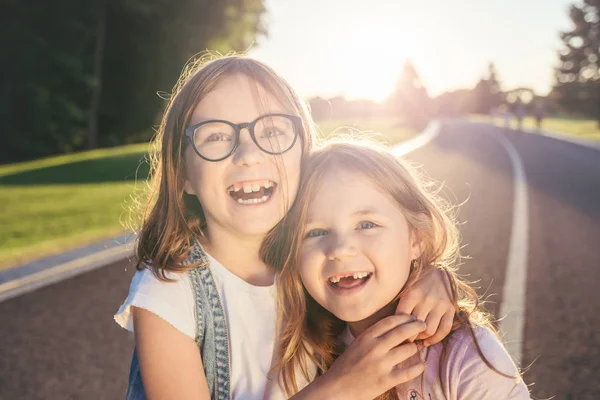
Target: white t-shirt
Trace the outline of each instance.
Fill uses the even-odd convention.
[[[459,400],[457,399],[500,400],[510,399],[515,400],[531,399],[528,390],[520,376],[515,365],[502,344],[493,332],[486,328],[476,327],[475,332],[481,351],[494,367],[505,374],[514,376],[519,378],[513,379],[503,376],[488,367],[480,356],[469,332],[465,329],[460,329],[454,332],[448,341],[446,357],[442,366],[441,381],[439,373],[443,344],[439,343],[427,349],[420,346],[418,354],[414,356],[426,361],[426,367],[423,375],[397,387],[401,399],[427,400],[436,399]],[[342,334],[341,339],[346,348],[354,339],[352,333],[347,329]],[[412,365],[414,360],[408,360],[407,364]]]
[[[262,399],[271,365],[275,336],[276,314],[276,285],[265,287],[253,286],[229,271],[214,258],[207,254],[211,269],[224,310],[227,322],[231,360],[230,371],[231,375],[230,386],[233,399]],[[136,271],[130,286],[129,295],[114,317],[116,322],[133,333],[133,319],[130,311],[132,306],[145,309],[157,315],[191,338],[195,339],[194,297],[188,275],[177,273],[167,273],[167,277],[174,279],[174,282],[162,282],[155,277],[150,270]]]

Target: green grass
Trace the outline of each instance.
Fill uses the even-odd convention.
[[[547,118],[543,120],[542,129],[550,131],[572,135],[584,139],[600,141],[600,129],[596,120],[592,120],[569,118]],[[523,122],[524,128],[536,129],[535,119],[532,117],[526,117]],[[471,120],[485,122],[489,122],[489,117],[482,115],[475,115],[470,117]],[[513,117],[511,127],[516,129],[517,125],[516,121]],[[504,124],[499,117],[498,116],[496,124]]]
[[[99,184],[64,185],[0,186],[0,203],[4,205],[0,220],[0,225],[4,227],[0,233],[0,265],[7,267],[46,255],[53,254],[94,241],[114,236],[125,230],[119,221],[127,222],[128,214],[125,207],[132,192],[133,183],[103,183]]]
[[[132,196],[138,178],[137,187],[142,188],[149,172],[149,165],[143,160],[149,145],[141,144],[79,153],[8,165],[0,167],[0,202],[3,206],[0,223],[0,268],[13,266],[41,257],[59,253],[69,249],[113,236],[125,230],[124,225],[131,218],[128,210],[133,204]]]
[[[55,254],[96,241],[112,237],[126,230],[125,226],[133,216],[129,211],[133,204],[132,196],[136,187],[142,190],[150,167],[144,159],[148,150],[148,144],[138,144],[53,157],[27,162],[0,166],[0,202],[3,206],[0,221],[0,269],[18,265],[38,258]],[[386,136],[374,136],[375,139],[384,140],[392,144],[414,136],[414,132],[403,127],[391,119],[375,119],[371,120],[331,120],[317,123],[324,137],[330,137],[338,127],[351,127],[355,130],[380,132]],[[336,133],[348,133],[348,129],[341,128]]]

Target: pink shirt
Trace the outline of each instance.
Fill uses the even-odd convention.
[[[420,346],[419,353],[415,356],[426,360],[426,368],[422,376],[397,387],[400,393],[400,398],[410,400],[475,400],[530,399],[528,390],[521,378],[513,379],[502,376],[487,366],[479,355],[476,347],[468,331],[463,328],[454,332],[448,341],[446,358],[441,373],[441,381],[439,371],[441,354],[443,347],[441,342],[427,349]],[[518,370],[502,344],[494,333],[486,328],[476,327],[475,331],[481,350],[491,364],[497,369],[505,374],[518,376]],[[347,346],[355,339],[347,328],[341,336],[342,342]]]

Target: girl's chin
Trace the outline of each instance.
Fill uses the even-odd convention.
[[[347,323],[356,323],[366,321],[376,313],[376,310],[370,311],[361,311],[359,312],[343,312],[333,313],[337,318]]]
[[[372,309],[348,310],[344,311],[336,310],[339,312],[334,314],[338,318],[348,323],[358,323],[369,326],[374,324],[385,317],[393,315],[397,305],[397,301],[392,301],[381,307],[376,307]]]

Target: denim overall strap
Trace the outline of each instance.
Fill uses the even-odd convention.
[[[225,317],[214,280],[210,271],[209,262],[200,244],[195,240],[185,265],[200,264],[197,268],[187,271],[194,296],[195,304],[196,336],[195,340],[200,350],[205,374],[212,400],[230,400],[230,372],[228,336]],[[137,350],[135,347],[131,363],[126,400],[146,400],[137,354]]]
[[[197,242],[192,251],[192,258],[203,261],[201,266],[189,271],[190,280],[194,294],[195,302],[196,329],[197,335],[196,340],[201,351],[204,369],[212,400],[230,400],[230,364],[228,334],[225,315],[213,276],[208,265],[208,260]]]
[[[137,355],[137,348],[134,348],[134,352],[132,358],[130,369],[128,386],[126,396],[126,400],[146,400],[146,398],[140,371],[138,358]]]

